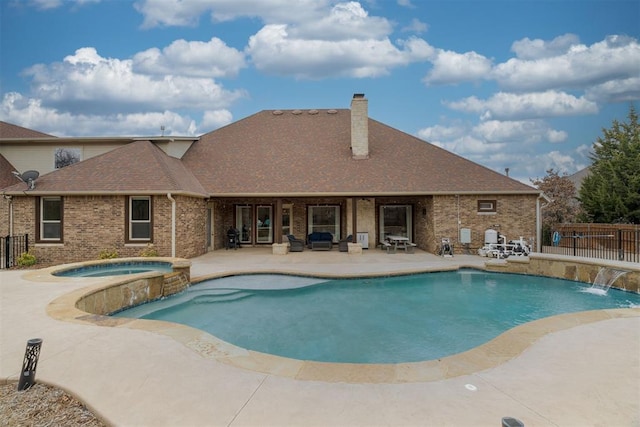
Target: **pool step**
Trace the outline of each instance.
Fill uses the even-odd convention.
[[[196,304],[208,304],[235,301],[252,296],[254,293],[239,290],[231,291],[227,290],[229,291],[224,293],[220,292],[211,293],[207,292],[206,294],[195,296],[191,301]]]

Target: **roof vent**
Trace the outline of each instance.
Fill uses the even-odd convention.
[[[284,113],[280,110],[276,110],[271,113],[274,115],[281,115]]]
[[[329,114],[337,114],[338,111],[334,109],[331,109],[326,112]]]
[[[302,111],[300,110],[294,110],[293,109],[292,114],[297,115],[303,114],[302,113]]]
[[[313,115],[314,115],[318,114],[318,110],[314,109],[311,110],[310,111],[309,109],[308,114]]]

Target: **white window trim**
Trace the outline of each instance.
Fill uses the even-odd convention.
[[[62,238],[62,219],[58,220],[44,220],[44,202],[47,200],[56,200],[62,203],[62,197],[40,197],[40,227],[39,234],[40,232],[39,241],[42,242],[61,242]],[[54,238],[48,238],[44,237],[45,224],[59,224],[60,233],[58,237]],[[60,212],[60,218],[62,218],[62,212]]]

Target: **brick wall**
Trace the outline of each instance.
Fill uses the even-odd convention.
[[[471,229],[472,242],[469,247],[474,250],[484,245],[484,231],[493,227],[509,240],[516,240],[521,236],[526,240],[536,237],[536,203],[537,195],[493,195],[471,196],[453,196],[433,196],[433,228],[437,243],[444,237],[450,237],[456,248],[461,247],[458,232],[459,228],[467,228]],[[496,200],[497,206],[495,213],[478,213],[478,200]]]
[[[125,244],[126,196],[67,196],[63,198],[64,214],[63,243],[35,243],[36,235],[36,197],[14,197],[14,234],[30,233],[30,245],[39,263],[47,264],[75,262],[98,259],[102,250],[115,250],[119,257],[136,257],[147,247],[146,243],[132,244]],[[176,210],[176,257],[188,258],[205,253],[205,205],[204,200],[186,197],[175,197],[177,205]],[[171,256],[171,201],[165,196],[154,196],[152,204],[153,216],[153,245],[159,256]]]

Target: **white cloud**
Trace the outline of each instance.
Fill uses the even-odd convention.
[[[32,98],[27,98],[20,94],[13,92],[4,95],[0,108],[0,115],[3,120],[14,123],[19,123],[23,126],[58,136],[85,136],[89,135],[106,136],[111,135],[120,136],[124,135],[137,136],[159,135],[161,133],[160,126],[165,126],[165,135],[194,135],[196,129],[195,122],[190,118],[171,111],[134,113],[126,114],[119,113],[99,115],[91,114],[74,114],[43,106],[40,100]],[[210,119],[208,124],[214,121]]]
[[[38,65],[31,68],[25,73],[32,77],[32,90],[34,95],[41,99],[44,105],[57,107],[70,111],[90,113],[103,113],[111,111],[133,111],[141,109],[159,110],[184,108],[201,110],[226,107],[245,94],[241,91],[228,91],[211,79],[165,75],[157,77],[134,73],[132,61],[101,57],[94,48],[81,48],[73,55],[67,56],[62,63],[56,63],[49,65]]]
[[[597,85],[591,87],[586,90],[585,98],[602,103],[609,103],[635,101],[640,99],[640,77],[630,77],[632,78],[613,80]]]
[[[569,137],[566,132],[550,128],[548,124],[540,120],[512,121],[498,121],[494,120],[476,124],[458,121],[449,125],[436,125],[422,129],[416,134],[422,139],[487,167],[499,173],[504,173],[506,168],[510,169],[509,175],[513,178],[530,185],[529,179],[552,167],[568,173],[573,173],[588,164],[588,148],[583,146],[563,152],[554,149],[540,154],[540,145],[545,144],[553,144],[564,141]]]
[[[423,79],[425,83],[430,85],[445,84],[453,84],[468,81],[481,80],[487,78],[491,70],[492,62],[491,60],[475,52],[467,52],[462,54],[451,51],[447,51],[438,49],[435,54],[431,59],[433,67]]]
[[[527,38],[514,42],[511,49],[516,55],[519,58],[525,60],[532,60],[551,57],[565,54],[573,46],[579,44],[579,38],[573,34],[565,34],[554,39],[549,42],[539,39],[531,40]]]
[[[62,4],[62,0],[29,0],[29,4],[38,9],[43,10],[47,10],[56,8],[61,6]]]
[[[410,24],[402,28],[402,32],[406,32],[423,33],[427,31],[428,31],[428,24],[422,22],[416,18],[413,18],[410,23]]]
[[[463,99],[459,101],[445,103],[449,108],[460,111],[477,114],[484,120],[494,119],[503,120],[583,115],[588,114],[595,114],[599,111],[597,104],[584,98],[579,98],[563,92],[546,91],[520,94],[500,92],[485,100],[481,100],[474,96]]]
[[[491,120],[480,123],[473,128],[472,133],[479,136],[488,142],[501,142],[519,144],[531,144],[545,141],[554,143],[561,142],[567,139],[568,135],[563,131],[559,131],[549,128],[547,124],[542,121],[538,120],[506,121]]]
[[[497,65],[492,72],[492,76],[502,87],[515,91],[532,91],[562,88],[585,88],[612,80],[623,79],[637,77],[640,60],[640,45],[636,39],[622,36],[609,36],[602,41],[588,46],[576,44],[574,40],[570,40],[573,44],[566,46],[569,39],[557,44],[561,45],[565,52],[554,56],[544,56],[551,51],[556,52],[560,49],[556,46],[541,45],[535,51],[531,48],[531,43],[517,42],[521,44],[516,47],[518,53],[524,55],[525,59],[513,58],[504,63]],[[554,41],[548,44],[553,45]]]
[[[296,39],[337,41],[355,39],[363,40],[378,39],[385,37],[392,32],[392,25],[384,18],[369,16],[359,3],[353,2],[336,4],[326,15],[313,20],[302,22],[296,25],[289,25],[288,32],[291,37]]]
[[[412,4],[411,0],[397,0],[398,5],[409,8],[414,8],[416,7]]]
[[[294,1],[286,0],[194,0],[190,1],[176,0],[140,0],[135,3],[135,7],[144,17],[143,27],[147,28],[159,26],[192,26],[196,24],[202,14],[209,13],[214,22],[227,21],[243,17],[258,17],[267,23],[277,23],[299,21],[312,21],[317,19],[320,15],[330,4],[330,0],[298,0]]]
[[[222,40],[214,37],[209,42],[177,40],[161,50],[157,48],[152,48],[134,55],[132,67],[132,71],[147,74],[160,74],[218,78],[219,77],[232,77],[237,75],[240,69],[244,68],[246,65],[243,53],[226,45]]]
[[[70,4],[75,7],[76,6],[82,6],[89,3],[98,3],[102,0],[65,0],[67,1],[59,0],[29,0],[27,4],[40,10],[49,10],[57,8],[62,6],[65,4]]]
[[[201,122],[198,128],[200,131],[200,133],[205,133],[218,128],[226,125],[232,122],[233,118],[231,112],[227,110],[216,110],[214,111],[205,111]]]
[[[309,40],[290,38],[287,25],[267,25],[250,38],[247,50],[256,68],[271,74],[292,75],[299,78],[322,78],[332,76],[365,77],[374,77],[388,74],[391,68],[407,65],[412,62],[424,60],[432,52],[432,48],[423,40],[414,38],[398,42],[402,49],[395,46],[387,38],[381,40],[369,39],[364,40],[350,39],[339,41]]]

